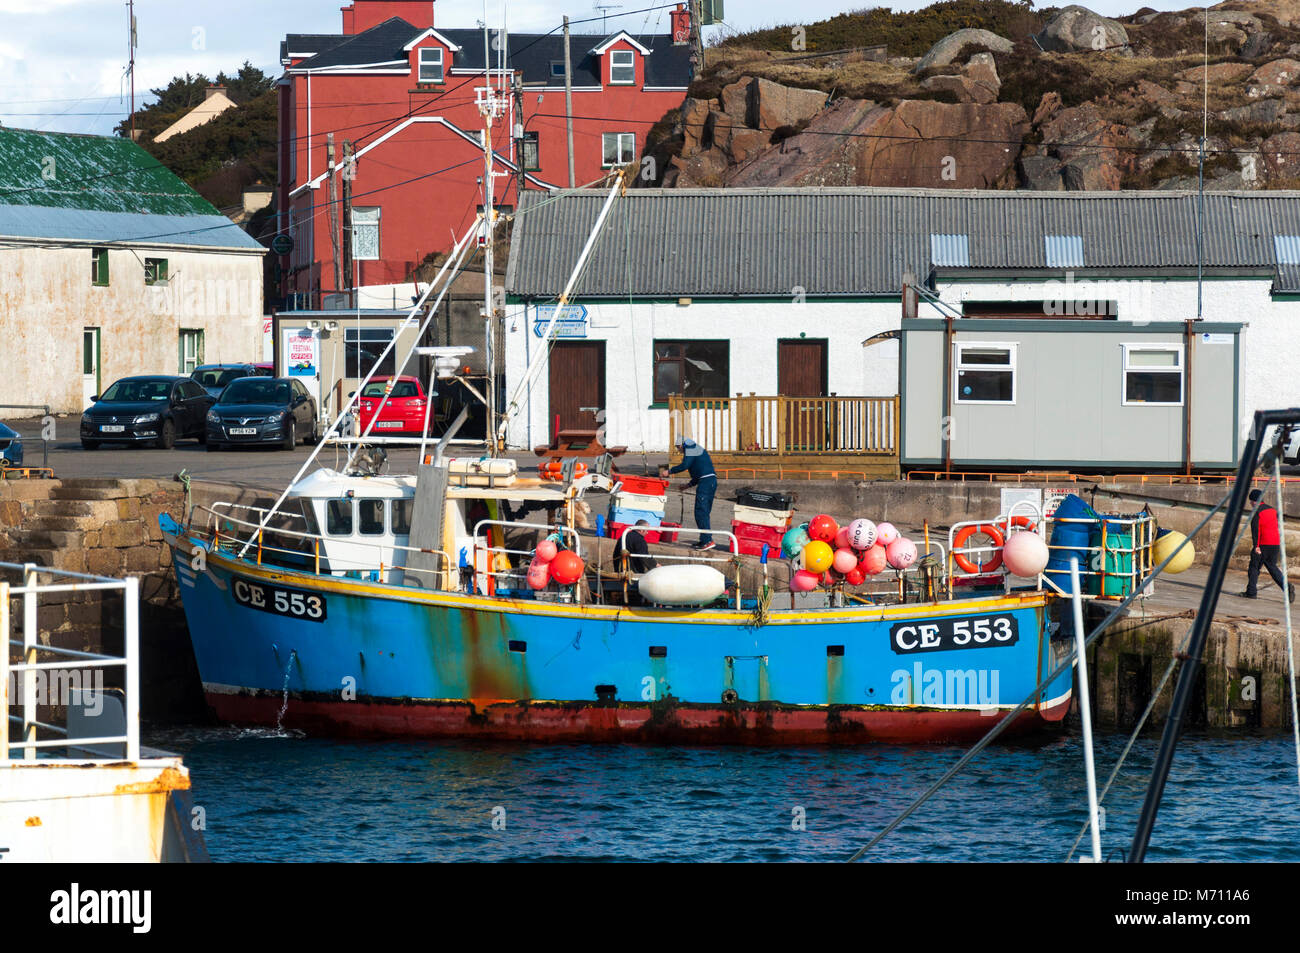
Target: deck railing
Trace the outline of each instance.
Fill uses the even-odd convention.
[[[675,446],[679,433],[693,439],[713,453],[768,455],[837,455],[852,454],[896,456],[898,451],[899,397],[799,397],[739,395],[733,398],[689,398],[669,396],[670,446]]]

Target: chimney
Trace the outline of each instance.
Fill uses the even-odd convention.
[[[341,8],[344,35],[360,34],[394,17],[400,18],[419,29],[433,28],[434,22],[434,3],[430,0],[354,0],[349,5]]]
[[[684,4],[678,4],[676,8],[670,12],[671,31],[673,45],[685,45],[690,42],[691,28],[691,20],[690,13]]]
[[[213,84],[208,87],[205,91],[205,102],[219,93],[223,95],[226,91],[226,87]]]

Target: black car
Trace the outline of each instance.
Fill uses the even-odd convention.
[[[250,363],[238,363],[234,364],[208,364],[197,367],[191,374],[191,378],[201,386],[215,399],[219,399],[225,387],[234,380],[248,376],[274,376],[258,365]]]
[[[123,377],[93,399],[94,404],[82,415],[80,427],[81,444],[84,449],[93,450],[103,443],[150,443],[165,449],[172,448],[176,439],[194,437],[201,443],[206,439],[205,417],[214,400],[202,387],[188,377],[157,375]]]
[[[220,401],[207,412],[207,447],[210,452],[227,446],[275,443],[291,451],[300,439],[314,443],[319,437],[316,403],[299,380],[287,378],[245,377],[230,382],[223,391]]]

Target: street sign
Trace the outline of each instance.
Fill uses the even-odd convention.
[[[552,328],[551,338],[587,338],[587,309],[581,305],[567,305],[557,316],[555,305],[537,306],[534,323],[534,335],[541,338],[545,336],[547,327],[552,321],[552,316],[556,314]]]

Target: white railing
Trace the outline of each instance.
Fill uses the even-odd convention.
[[[0,630],[5,644],[0,652],[0,712],[0,766],[13,759],[12,750],[18,750],[23,761],[34,761],[43,750],[66,748],[66,756],[56,758],[73,764],[124,760],[122,756],[73,757],[72,751],[107,745],[123,745],[126,762],[140,761],[139,718],[139,578],[131,577],[121,580],[26,564],[0,563],[0,572],[19,571],[22,575],[22,586],[13,586],[6,580],[0,580]],[[124,669],[125,734],[93,737],[70,736],[68,726],[38,721],[37,685],[39,673],[101,670],[110,668]],[[122,657],[40,644],[37,607],[41,596],[56,593],[123,592],[124,650]],[[11,597],[22,597],[22,639],[11,639]],[[10,684],[13,673],[22,676],[21,715],[9,713],[14,704]],[[22,661],[16,664],[9,660],[13,648],[20,648]],[[61,581],[39,584],[38,577],[45,575]],[[53,661],[37,661],[42,654],[58,656]],[[18,726],[17,739],[11,737],[10,724]],[[66,710],[68,699],[62,705],[46,706]],[[40,738],[41,733],[60,737]]]

